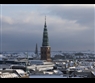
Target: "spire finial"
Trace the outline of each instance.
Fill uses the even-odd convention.
[[[45,17],[45,27],[47,27],[46,24],[46,14]]]
[[[46,14],[45,16],[45,23],[46,21]]]

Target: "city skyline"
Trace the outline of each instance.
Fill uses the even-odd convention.
[[[95,26],[94,19],[95,18],[94,13],[95,9],[94,8],[94,3],[93,5],[85,4],[82,5],[78,4],[66,4],[68,5],[64,4],[59,5],[57,4],[21,4],[0,4],[0,24],[1,22],[0,31],[0,46],[2,46],[0,49],[0,50],[5,51],[35,51],[36,42],[38,46],[38,51],[40,51],[40,48],[42,44],[43,32],[45,19],[44,19],[46,14],[47,19],[46,21],[47,25],[49,41],[49,43],[51,47],[51,51],[83,51],[90,50],[94,51],[95,43],[94,33],[94,24]]]

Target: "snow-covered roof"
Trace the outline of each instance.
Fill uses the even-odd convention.
[[[60,70],[53,70],[54,73],[63,74]]]
[[[6,58],[4,55],[0,54],[0,58]]]
[[[41,61],[28,61],[32,64],[43,64],[43,62]]]
[[[53,69],[53,67],[46,67],[42,68],[38,68],[39,71],[48,70]]]
[[[54,57],[56,55],[60,55],[64,56],[61,52],[55,51],[56,52],[51,52],[51,57]]]
[[[19,73],[24,73],[22,74],[26,73],[21,69],[17,69],[15,70]]]
[[[91,71],[93,74],[95,77],[95,71]]]
[[[13,77],[9,74],[11,73],[6,72],[8,73],[3,73],[0,77],[3,78],[11,78]]]
[[[37,65],[27,66],[28,69],[33,69],[34,71],[36,67],[39,71],[45,70],[48,70],[53,69],[54,64],[50,64],[52,65]]]
[[[51,62],[43,62],[43,64],[54,64]]]
[[[73,66],[75,67],[69,67],[69,69],[75,69],[77,67]]]
[[[54,65],[55,64],[50,64],[48,65],[37,65],[37,68],[46,67],[53,67]]]
[[[81,68],[80,70],[77,70],[77,72],[82,72]]]
[[[53,74],[55,72],[49,71],[45,71],[42,73],[47,74]]]

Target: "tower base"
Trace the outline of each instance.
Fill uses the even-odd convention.
[[[49,62],[52,62],[52,59],[48,59],[45,61]]]

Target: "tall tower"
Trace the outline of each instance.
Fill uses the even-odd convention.
[[[46,20],[46,15],[45,17],[45,22],[43,34],[42,46],[41,49],[41,60],[51,61],[50,53],[51,47],[49,45],[48,33],[47,29]]]

